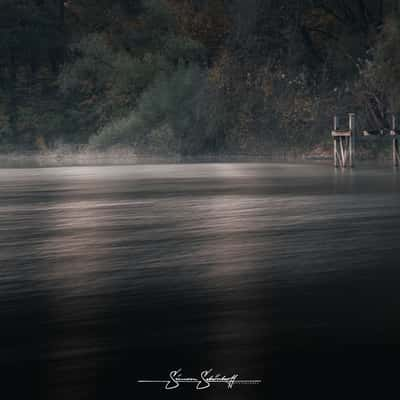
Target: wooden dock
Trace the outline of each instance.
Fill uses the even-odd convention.
[[[393,166],[397,168],[400,166],[400,146],[399,142],[400,138],[400,132],[397,128],[397,118],[393,113],[391,116],[391,126],[390,130],[384,129],[372,132],[369,132],[364,130],[362,135],[356,133],[356,118],[354,113],[348,113],[347,126],[344,130],[339,128],[339,120],[338,116],[334,116],[333,126],[334,125],[331,135],[333,139],[334,165],[337,168],[350,168],[354,167],[355,151],[355,140],[357,136],[378,136],[382,137],[389,136],[392,138],[392,152]]]
[[[348,129],[342,130],[338,129],[338,118],[336,115],[334,118],[334,128],[332,132],[333,141],[334,145],[334,166],[344,168],[350,167],[351,169],[354,165],[354,149],[355,127],[355,114],[349,114],[348,125]]]

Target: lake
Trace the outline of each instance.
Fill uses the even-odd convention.
[[[400,175],[392,169],[363,167],[343,172],[320,164],[237,164],[199,164],[23,169],[0,169],[0,384],[8,398],[93,399],[148,399],[177,398],[234,399],[295,398],[300,394],[324,399],[335,390],[345,395],[385,387],[398,375],[390,365],[400,354],[400,267],[398,254],[400,234]],[[193,383],[183,383],[175,390],[165,390],[164,383],[138,383],[138,380],[168,380],[171,371],[182,368],[184,377],[197,378],[204,369],[243,380],[262,380],[257,384],[235,384],[231,390],[223,383],[215,383],[207,390],[196,390]]]

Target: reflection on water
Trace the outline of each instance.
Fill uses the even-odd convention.
[[[183,368],[186,376],[197,376],[202,370],[210,368],[227,375],[238,373],[242,379],[263,378],[263,384],[258,387],[215,388],[201,394],[206,399],[261,399],[268,390],[282,395],[285,389],[308,390],[317,382],[342,382],[348,378],[345,368],[366,372],[365,361],[374,357],[381,361],[399,354],[399,316],[400,296],[397,248],[400,230],[400,178],[394,171],[381,169],[338,172],[326,166],[263,164],[195,164],[187,165],[0,170],[0,314],[1,320],[0,365],[4,382],[10,383],[14,394],[20,391],[30,399],[35,392],[42,398],[73,399],[162,397],[169,395],[156,385],[136,385],[138,379],[165,379],[171,369]],[[194,397],[193,388],[185,387],[173,396]]]

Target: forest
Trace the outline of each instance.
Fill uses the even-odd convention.
[[[385,124],[387,113],[400,111],[400,1],[386,0],[68,0],[0,0],[0,152],[29,151],[49,151],[61,145],[100,150],[123,147],[145,154],[268,154],[273,150],[298,151],[327,145],[334,113],[357,113],[357,123],[375,129]]]

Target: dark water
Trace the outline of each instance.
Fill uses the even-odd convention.
[[[99,399],[146,399],[181,398],[232,399],[297,398],[299,394],[323,399],[335,391],[341,393],[340,399],[373,388],[383,389],[396,380],[400,347],[400,267],[398,250],[400,239],[400,176],[391,169],[358,169],[341,173],[328,166],[263,164],[208,164],[113,167],[0,170],[0,398]],[[239,379],[263,379],[260,385],[236,385],[230,390],[220,383],[200,392],[188,383],[168,393],[161,384],[138,384],[139,379],[167,379],[171,370],[183,368],[185,377],[196,377],[207,368],[226,375],[239,374]]]

